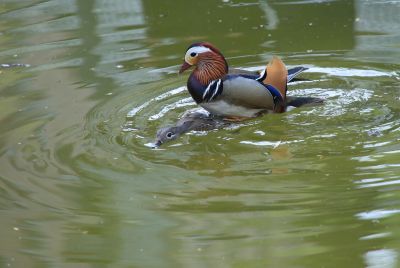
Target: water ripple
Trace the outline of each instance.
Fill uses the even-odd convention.
[[[77,263],[91,265],[171,267],[214,266],[274,266],[278,263],[285,267],[334,266],[378,267],[383,264],[394,267],[398,261],[399,176],[400,128],[398,48],[398,5],[384,5],[377,1],[272,1],[268,4],[198,1],[188,9],[180,2],[129,0],[107,1],[29,0],[25,1],[5,0],[0,5],[0,79],[0,192],[2,255],[0,266],[23,266],[28,263],[40,267]],[[289,95],[324,98],[324,105],[290,110],[282,114],[270,114],[213,131],[191,132],[157,150],[149,148],[158,128],[175,123],[186,112],[196,107],[185,87],[187,75],[177,76],[177,66],[188,43],[200,39],[214,41],[226,54],[232,66],[245,66],[249,70],[261,70],[270,54],[278,54],[291,66],[304,65],[310,68],[300,76],[306,80],[289,84]],[[338,21],[325,14],[327,10],[340,10]],[[6,63],[28,63],[30,68],[19,68]],[[293,29],[293,20],[304,27]],[[288,35],[295,39],[295,43],[288,42]],[[303,20],[301,14],[313,14]]]

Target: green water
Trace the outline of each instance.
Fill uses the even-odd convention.
[[[1,0],[0,5],[0,64],[21,63],[29,66],[0,66],[0,267],[358,267],[400,267],[400,15],[400,1],[243,1],[47,0]],[[184,111],[195,107],[184,87],[188,74],[177,75],[185,50],[193,41],[210,41],[223,51],[231,66],[260,70],[272,55],[279,55],[289,67],[303,65],[311,68],[301,76],[309,80],[290,85],[288,94],[325,98],[325,106],[295,109],[283,114],[269,115],[215,131],[188,134],[158,150],[150,149],[158,128],[175,122]]]

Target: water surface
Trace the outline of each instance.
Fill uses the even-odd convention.
[[[3,0],[0,4],[0,189],[0,267],[338,267],[400,267],[400,261],[400,142],[400,70],[400,1],[394,1],[189,1],[87,0],[83,1],[59,0]],[[268,115],[215,131],[190,133],[157,150],[149,148],[158,128],[175,122],[186,110],[196,108],[185,88],[188,73],[178,77],[177,72],[187,45],[200,40],[210,41],[223,51],[231,66],[257,70],[262,69],[273,54],[280,56],[289,67],[302,65],[310,68],[301,76],[307,80],[289,85],[289,95],[311,96],[325,99],[324,106],[299,108],[283,114]]]

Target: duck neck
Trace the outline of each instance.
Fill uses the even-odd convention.
[[[209,55],[205,55],[198,63],[196,68],[193,72],[194,77],[204,86],[208,85],[211,81],[222,78],[224,76],[228,73],[228,65],[225,59],[222,55],[214,54]]]

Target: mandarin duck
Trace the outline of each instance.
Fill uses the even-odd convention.
[[[185,54],[183,63],[179,71],[181,73],[193,66],[196,66],[188,78],[187,85],[188,90],[195,102],[214,115],[222,116],[226,119],[237,120],[245,118],[255,117],[266,111],[279,112],[284,112],[286,108],[286,99],[287,83],[300,73],[307,69],[303,67],[296,67],[288,71],[285,65],[278,57],[274,57],[266,67],[260,74],[246,71],[230,70],[224,56],[216,47],[209,43],[205,42],[191,44]]]
[[[154,143],[154,147],[158,148],[163,144],[170,141],[174,140],[184,133],[194,130],[195,131],[205,131],[222,128],[230,125],[229,123],[219,118],[209,114],[198,111],[194,112],[189,112],[184,114],[180,120],[173,126],[169,126],[161,128],[157,131],[156,138]]]

